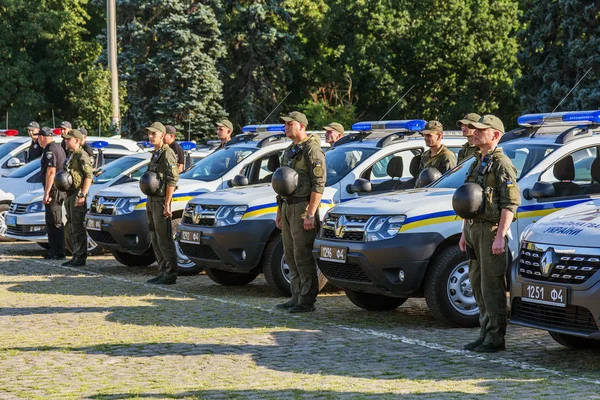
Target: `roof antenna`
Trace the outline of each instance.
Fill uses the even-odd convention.
[[[402,96],[377,122],[378,123],[382,121],[396,106],[415,86],[416,85],[412,85]]]
[[[260,125],[263,125],[268,119],[276,110],[287,98],[292,92],[291,90],[275,107],[261,123]]]
[[[542,123],[536,128],[535,132],[532,133],[531,137],[534,137],[537,133],[539,129],[543,126],[547,119],[549,119],[552,115],[562,104],[570,94],[579,84],[587,75],[592,69],[592,67],[590,67],[585,73],[575,84],[569,91],[561,100],[558,104],[546,118],[542,118]]]

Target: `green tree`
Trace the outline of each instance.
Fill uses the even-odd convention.
[[[216,64],[225,54],[220,32],[213,7],[218,7],[219,3],[181,0],[120,0],[117,5],[120,47],[119,61],[121,77],[127,88],[127,100],[130,108],[124,119],[124,124],[131,133],[139,137],[144,136],[143,128],[156,119],[173,125],[180,131],[186,131],[189,125],[192,129],[192,136],[198,137],[207,131],[213,132],[215,128],[214,122],[225,115],[222,105],[222,84]]]

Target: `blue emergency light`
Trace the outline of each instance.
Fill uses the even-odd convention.
[[[261,125],[248,125],[243,127],[242,130],[243,133],[248,133],[269,132],[284,132],[285,130],[285,125],[283,124],[263,124]]]
[[[517,122],[520,126],[538,126],[544,124],[552,125],[557,124],[579,123],[582,124],[596,124],[600,123],[600,110],[593,110],[589,111],[571,111],[551,113],[528,114],[518,117]]]
[[[369,121],[359,122],[352,125],[352,130],[359,131],[389,130],[400,130],[414,132],[422,131],[425,127],[427,123],[425,120],[392,120],[390,121]]]
[[[140,141],[142,142],[137,142],[138,146],[140,146],[144,148],[150,148],[154,146],[148,141]]]
[[[188,151],[196,149],[197,145],[195,143],[188,141],[182,141],[184,142],[179,142],[180,145],[184,151]]]
[[[106,147],[110,144],[108,142],[104,141],[95,141],[90,143],[89,143],[92,148],[97,149],[101,149]]]

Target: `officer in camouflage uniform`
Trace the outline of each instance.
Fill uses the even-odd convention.
[[[288,147],[283,156],[281,165],[293,168],[298,174],[298,186],[291,196],[285,197],[278,197],[278,208],[276,220],[276,225],[282,232],[284,255],[290,270],[291,288],[292,297],[290,301],[276,306],[285,309],[292,313],[310,312],[315,310],[314,304],[318,293],[318,279],[316,266],[312,254],[312,248],[317,231],[319,218],[318,209],[325,186],[326,177],[325,158],[318,135],[307,135],[306,130],[308,123],[306,116],[302,113],[296,111],[280,118],[285,122],[285,134],[294,142]]]
[[[425,168],[435,168],[442,174],[456,166],[456,158],[453,153],[444,146],[441,142],[443,135],[443,127],[441,123],[437,121],[429,121],[422,133],[429,150],[425,151],[422,156],[419,168],[419,175]]]
[[[148,280],[148,283],[166,285],[176,284],[178,269],[177,257],[173,235],[172,222],[171,202],[179,177],[179,172],[176,154],[164,140],[166,129],[162,123],[154,122],[151,126],[146,128],[149,140],[155,148],[147,170],[158,174],[160,185],[156,195],[149,195],[147,201],[147,216],[152,245],[159,268],[159,275]]]
[[[87,234],[85,226],[85,216],[87,212],[87,205],[86,200],[88,192],[92,182],[93,174],[92,162],[88,154],[82,148],[82,144],[84,139],[82,133],[77,130],[70,130],[64,137],[69,154],[65,164],[65,170],[73,177],[73,185],[71,189],[67,191],[67,196],[64,202],[69,225],[72,248],[72,259],[62,264],[68,266],[84,266],[87,258]]]
[[[468,127],[469,124],[478,122],[481,117],[475,113],[470,113],[465,115],[463,119],[457,121],[457,126],[460,127],[464,137],[466,137],[467,141],[462,147],[458,154],[457,158],[457,162],[459,163],[468,158],[474,155],[479,149],[473,144],[473,138],[474,130]]]
[[[516,180],[517,171],[510,160],[497,145],[504,131],[503,121],[492,115],[485,115],[478,122],[469,124],[469,128],[474,129],[474,143],[480,150],[475,154],[476,160],[472,165],[467,175],[466,182],[476,183],[483,188],[484,208],[479,217],[465,221],[459,244],[462,251],[466,251],[469,262],[469,276],[476,302],[480,312],[479,320],[481,326],[479,338],[463,347],[467,350],[474,350],[478,352],[497,352],[505,349],[505,336],[507,323],[506,274],[509,263],[508,242],[506,237],[520,202],[520,192]]]

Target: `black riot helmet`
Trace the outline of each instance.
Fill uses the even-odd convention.
[[[284,166],[277,169],[273,174],[271,182],[273,190],[279,195],[284,197],[291,196],[296,189],[298,185],[298,179],[299,181],[298,173],[291,167]]]
[[[430,184],[440,178],[443,175],[435,168],[430,167],[424,169],[418,176],[416,181],[415,188],[422,188]]]
[[[146,171],[141,177],[139,182],[140,188],[143,193],[148,196],[154,196],[158,194],[160,187],[160,182],[159,177],[157,173],[152,171]]]
[[[54,185],[59,191],[64,192],[68,191],[73,189],[73,178],[71,174],[65,170],[60,170],[62,171],[57,172],[54,178]]]
[[[483,190],[481,186],[475,183],[466,183],[458,187],[453,196],[452,203],[453,208],[457,215],[464,219],[471,219],[480,215],[483,210],[484,201],[483,200]]]

